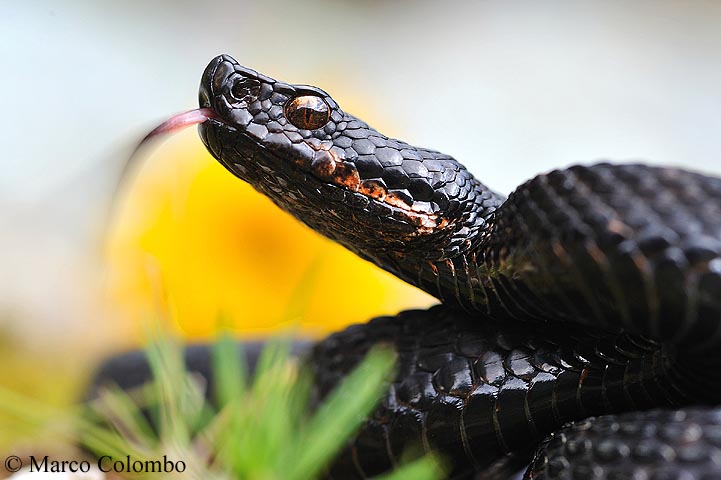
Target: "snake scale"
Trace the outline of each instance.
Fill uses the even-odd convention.
[[[449,461],[457,478],[491,476],[490,469],[513,457],[529,464],[524,477],[531,479],[721,479],[721,283],[721,179],[672,168],[657,168],[639,164],[576,166],[534,177],[505,198],[489,189],[452,157],[389,138],[341,109],[328,94],[317,88],[280,82],[242,66],[225,54],[212,60],[202,76],[196,122],[207,149],[225,167],[307,225],[373,263],[438,298],[443,304],[424,311],[409,311],[348,328],[313,346],[306,360],[316,375],[315,396],[321,400],[376,343],[390,343],[398,351],[398,372],[380,406],[328,471],[331,478],[366,478],[393,468],[408,448],[438,451]]]

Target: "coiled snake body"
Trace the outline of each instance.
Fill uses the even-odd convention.
[[[712,406],[721,403],[721,179],[675,169],[633,165],[578,166],[535,177],[505,199],[484,186],[453,157],[388,138],[339,108],[330,96],[318,88],[285,84],[246,68],[227,56],[218,56],[208,65],[200,85],[200,105],[208,118],[198,127],[203,141],[217,161],[306,224],[372,262],[439,298],[443,304],[426,311],[410,311],[347,329],[314,346],[309,362],[315,370],[318,396],[323,397],[375,342],[392,343],[399,353],[399,371],[383,402],[329,473],[340,478],[371,476],[394,466],[408,446],[437,450],[451,460],[455,473],[482,472],[500,459],[528,455],[543,441],[526,473],[529,478],[677,478],[721,477],[721,410]],[[573,423],[558,431],[566,422],[621,412],[629,413]],[[696,404],[694,410],[673,409]]]

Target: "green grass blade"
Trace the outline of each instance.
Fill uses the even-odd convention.
[[[312,381],[309,371],[298,368],[297,361],[290,356],[290,339],[274,339],[262,352],[253,380],[249,382],[239,347],[228,337],[221,338],[212,349],[212,366],[220,407],[217,412],[203,395],[203,390],[186,371],[181,348],[166,337],[158,336],[147,350],[148,361],[155,378],[152,384],[128,392],[106,390],[84,407],[85,415],[52,407],[0,388],[0,410],[28,423],[45,427],[61,426],[60,437],[81,443],[97,454],[121,458],[127,455],[139,460],[155,460],[165,454],[187,461],[189,478],[268,480],[317,478],[369,414],[387,388],[386,383],[393,369],[395,353],[387,348],[374,348],[310,416],[309,403]],[[437,461],[431,458],[424,458],[403,466],[382,479],[386,480],[437,479],[444,475]],[[143,412],[154,407],[159,418],[159,430],[148,424]]]
[[[218,404],[218,408],[222,408],[229,404],[235,399],[241,398],[246,395],[248,373],[245,354],[237,343],[228,335],[224,334],[217,340],[212,349],[212,370],[214,378],[215,389],[215,393]]]
[[[162,336],[156,336],[147,350],[147,355],[160,401],[157,409],[161,439],[171,439],[177,444],[186,445],[190,443],[193,432],[201,427],[203,423],[207,421],[207,405],[203,390],[199,384],[193,380],[186,370],[182,350],[179,345]]]
[[[157,441],[157,435],[141,411],[138,405],[128,393],[116,386],[111,389],[105,389],[101,390],[100,396],[94,404],[98,414],[108,422],[113,424],[118,431],[130,442],[137,443],[149,443],[153,441]]]
[[[387,381],[393,369],[396,354],[387,348],[373,348],[361,363],[351,372],[321,405],[304,430],[300,434],[297,440],[292,465],[285,465],[286,479],[305,479],[317,477],[325,467],[340,450],[345,442],[369,415],[386,388]]]

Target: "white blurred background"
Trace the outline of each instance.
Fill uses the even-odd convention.
[[[507,193],[524,180],[544,170],[602,159],[636,159],[721,174],[721,2],[715,1],[456,1],[227,1],[0,1],[0,90],[2,94],[0,176],[0,328],[39,344],[77,335],[96,323],[103,282],[96,253],[114,176],[141,133],[172,113],[195,107],[198,80],[207,62],[218,53],[229,53],[244,64],[284,81],[317,85],[328,91],[347,111],[356,112],[389,135],[455,155],[491,188]]]

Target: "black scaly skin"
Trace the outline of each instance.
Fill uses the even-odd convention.
[[[537,480],[556,480],[624,478],[656,480],[685,479],[715,480],[721,477],[721,411],[695,408],[689,408],[682,410],[656,410],[648,412],[630,412],[618,415],[587,419],[571,425],[555,433],[546,440],[528,470],[527,477]]]
[[[391,466],[406,446],[436,447],[453,460],[456,470],[482,469],[505,453],[526,451],[566,421],[627,410],[701,403],[718,405],[721,398],[721,180],[675,169],[639,165],[575,167],[538,176],[518,188],[506,201],[486,188],[452,157],[386,137],[340,109],[326,93],[314,87],[288,85],[245,68],[226,55],[212,60],[201,80],[200,105],[217,113],[199,127],[201,138],[218,161],[307,225],[396,275],[440,298],[448,307],[404,314],[345,331],[318,345],[311,359],[318,378],[318,397],[322,397],[373,342],[392,342],[400,352],[400,371],[385,401],[332,471],[367,475]],[[311,131],[298,128],[286,118],[286,107],[298,96],[316,96],[331,110],[327,123]],[[485,355],[495,355],[503,365],[496,377],[484,376]],[[524,356],[534,358],[525,374],[515,368]],[[513,332],[513,343],[501,343],[507,331]],[[462,350],[467,341],[476,349]],[[671,467],[683,472],[682,462]]]
[[[438,450],[447,455],[458,468],[457,474],[485,468],[508,452],[526,452],[533,448],[547,435],[569,421],[590,415],[646,408],[651,406],[688,404],[692,396],[674,365],[673,356],[659,344],[625,334],[599,332],[572,325],[543,325],[513,322],[479,321],[463,313],[440,305],[425,311],[406,311],[395,317],[382,317],[333,335],[316,346],[307,362],[315,373],[318,396],[323,397],[361,360],[372,345],[382,342],[391,344],[399,354],[399,370],[382,404],[336,465],[337,478],[361,478],[380,473],[396,464],[409,445],[420,451]]]
[[[721,180],[676,169],[631,165],[600,164],[589,167],[577,166],[536,177],[518,188],[496,212],[491,231],[467,252],[442,262],[411,267],[405,278],[420,277],[424,289],[446,300],[457,301],[468,308],[496,315],[500,312],[522,320],[534,318],[553,320],[564,319],[597,327],[627,330],[679,345],[690,353],[704,355],[721,347]]]

